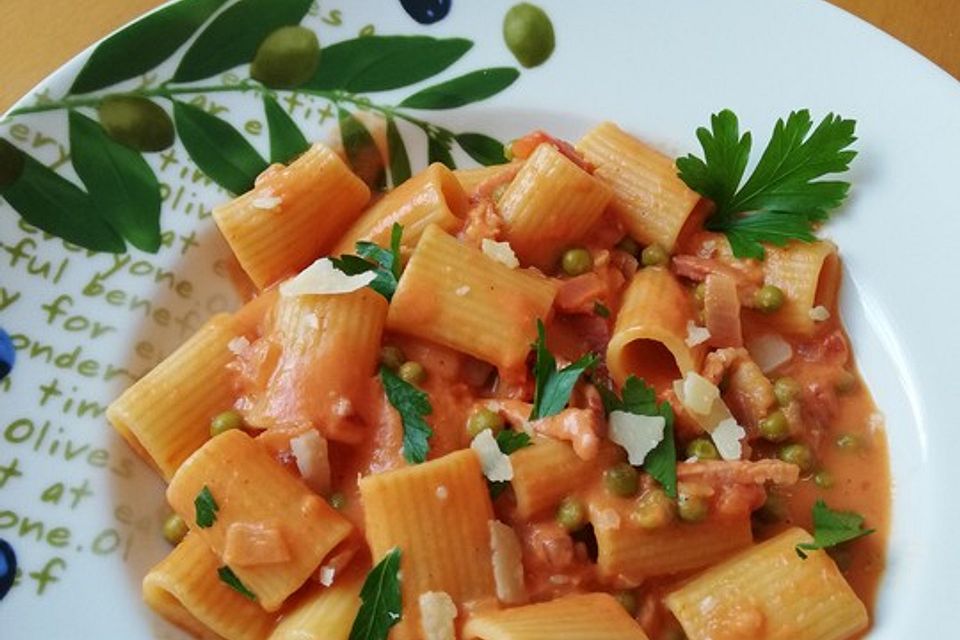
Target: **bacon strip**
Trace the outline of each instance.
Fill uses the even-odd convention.
[[[568,408],[555,415],[532,421],[527,420],[533,407],[528,403],[515,400],[501,400],[496,402],[498,411],[513,428],[526,431],[531,429],[536,433],[559,440],[571,442],[575,453],[583,460],[592,460],[598,455],[600,442],[599,433],[601,428],[599,414],[595,411],[590,409]],[[494,403],[487,403],[492,410]]]
[[[686,482],[698,482],[716,486],[735,484],[762,484],[769,482],[779,485],[792,485],[798,482],[800,470],[797,465],[773,459],[766,459],[757,461],[714,461],[680,462],[677,466],[677,479]]]

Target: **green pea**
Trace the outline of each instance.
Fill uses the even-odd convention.
[[[814,481],[816,485],[822,489],[831,489],[834,485],[834,477],[829,471],[821,469],[814,476]]]
[[[785,301],[785,294],[779,287],[772,285],[765,285],[756,292],[754,302],[756,308],[764,313],[772,313],[780,309]]]
[[[709,438],[701,437],[693,440],[687,445],[686,452],[687,457],[695,457],[699,460],[715,460],[719,459],[719,454],[713,442]]]
[[[573,248],[568,250],[563,254],[561,263],[562,269],[567,275],[576,276],[584,274],[590,271],[593,266],[593,261],[589,251],[583,248]]]
[[[320,44],[314,31],[301,26],[284,26],[270,33],[260,45],[252,62],[250,72],[251,77],[269,87],[285,89],[295,88],[313,77],[320,61]]]
[[[181,542],[188,532],[188,526],[180,515],[173,513],[165,519],[162,530],[164,538],[172,545],[176,545]]]
[[[566,497],[561,502],[556,511],[556,521],[566,530],[572,532],[579,530],[586,524],[587,518],[586,509],[582,502],[576,498],[572,497]]]
[[[329,496],[328,501],[329,505],[334,509],[339,511],[345,507],[346,503],[346,497],[343,493],[339,492],[335,492]]]
[[[403,365],[406,360],[405,356],[401,348],[393,345],[385,345],[381,348],[380,355],[380,363],[390,369],[394,371],[398,370]]]
[[[615,246],[617,249],[626,253],[632,256],[637,256],[641,250],[639,244],[628,235],[625,235]]]
[[[244,425],[244,421],[241,415],[237,411],[229,410],[219,414],[212,419],[210,427],[210,433],[212,437],[219,435],[227,431],[240,428]]]
[[[664,265],[669,261],[669,254],[660,244],[651,244],[644,248],[641,254],[641,264],[646,267]]]
[[[158,105],[148,99],[136,96],[110,95],[102,101],[98,109],[98,119],[110,137],[120,143],[139,151],[152,152],[164,150],[173,144],[175,136],[173,123],[166,111]]]
[[[782,446],[779,450],[778,455],[779,459],[785,462],[797,465],[800,469],[801,473],[807,473],[812,469],[814,461],[813,455],[809,446],[801,443],[793,443]]]
[[[544,63],[551,55],[555,46],[555,36],[553,26],[547,14],[539,7],[529,3],[523,2],[514,6],[505,14],[503,25],[503,35],[506,45],[521,65],[527,68],[532,68]]]
[[[834,381],[834,388],[838,394],[847,394],[853,391],[856,387],[858,381],[856,375],[851,372],[843,369],[837,376]]]
[[[627,612],[630,616],[635,617],[638,610],[638,600],[636,594],[630,590],[621,590],[612,594],[614,597]]]
[[[694,495],[680,494],[677,505],[677,512],[680,519],[685,522],[695,523],[704,520],[707,516],[709,512],[709,504],[705,497]]]
[[[781,406],[785,406],[799,397],[802,391],[800,383],[792,377],[786,377],[777,378],[773,386],[775,396],[778,402]]]
[[[0,138],[0,187],[4,187],[13,184],[20,176],[23,172],[25,164],[25,157],[22,151],[4,139]]]
[[[406,361],[399,367],[398,374],[401,379],[411,384],[420,384],[426,379],[427,373],[423,366],[418,362],[414,361]]]
[[[472,439],[483,431],[488,429],[492,430],[494,435],[500,432],[504,426],[504,421],[501,415],[497,412],[482,406],[469,417],[467,424],[467,433]]]
[[[759,426],[759,430],[762,437],[767,441],[775,443],[785,441],[790,434],[790,425],[784,413],[780,409],[772,412],[765,418],[760,421]]]
[[[859,449],[862,443],[858,436],[851,434],[842,434],[836,438],[836,446],[840,449],[846,451],[855,451]]]
[[[613,495],[623,497],[631,497],[637,494],[639,483],[638,473],[634,467],[627,463],[620,463],[605,470],[603,474],[603,480],[606,490]]]
[[[644,529],[655,529],[663,527],[673,521],[676,510],[676,505],[662,489],[651,489],[644,492],[637,501],[631,516],[631,520]]]

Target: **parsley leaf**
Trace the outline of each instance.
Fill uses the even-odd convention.
[[[808,110],[792,111],[786,120],[778,120],[769,143],[747,181],[741,186],[752,145],[752,138],[749,131],[740,136],[738,119],[732,111],[725,110],[711,116],[711,129],[699,128],[696,134],[704,152],[702,159],[692,154],[677,159],[678,175],[690,188],[714,202],[716,209],[706,223],[708,229],[726,233],[735,256],[762,259],[764,255],[763,242],[783,247],[789,240],[814,241],[814,224],[827,219],[828,211],[840,206],[851,187],[848,182],[816,179],[848,170],[856,152],[847,148],[857,140],[854,134],[856,122],[829,113],[811,133],[813,123]]]
[[[854,512],[835,511],[829,508],[821,498],[815,504],[812,511],[814,524],[814,543],[801,543],[796,546],[796,552],[800,557],[805,559],[808,555],[803,551],[829,548],[864,536],[873,533],[874,529],[863,529],[864,517]]]
[[[496,441],[501,452],[506,455],[510,455],[515,452],[532,444],[530,437],[527,433],[514,431],[506,429],[499,432],[496,436]]]
[[[201,528],[209,528],[215,523],[219,507],[212,494],[208,486],[204,485],[196,497],[194,501],[196,515],[195,519],[197,525]]]
[[[400,414],[403,428],[403,455],[408,462],[421,463],[425,461],[429,450],[429,439],[434,433],[423,417],[432,413],[432,407],[427,394],[401,378],[384,365],[380,367],[380,377],[385,392],[390,403]]]
[[[500,451],[506,455],[510,455],[515,452],[532,444],[531,440],[528,434],[524,432],[518,432],[506,429],[497,434],[496,439]],[[508,481],[488,481],[488,489],[492,500],[494,500],[502,494],[511,483]]]
[[[594,314],[600,317],[605,318],[609,318],[611,314],[610,309],[602,303],[598,301],[594,301],[593,310]]]
[[[607,413],[614,411],[623,411],[637,415],[654,416],[663,416],[665,423],[663,440],[644,458],[643,469],[661,484],[668,495],[673,498],[677,497],[676,445],[674,439],[674,415],[671,405],[665,401],[658,404],[654,390],[641,379],[632,375],[627,378],[619,396],[602,384],[596,384]]]
[[[258,600],[256,595],[242,583],[233,571],[229,566],[224,565],[218,568],[217,572],[220,580],[239,593],[248,599],[254,601]]]
[[[403,229],[399,223],[394,223],[391,232],[391,248],[387,250],[374,243],[363,241],[356,243],[356,250],[358,255],[346,254],[339,257],[330,257],[335,268],[348,275],[352,275],[372,271],[376,273],[376,277],[369,285],[372,289],[390,301],[396,290],[401,273],[400,247]]]
[[[534,420],[557,414],[566,407],[574,386],[582,374],[597,363],[598,357],[594,354],[586,354],[563,369],[557,370],[555,359],[546,346],[545,328],[541,320],[537,320],[538,338],[534,346],[536,357],[534,368],[535,382],[534,400],[530,419]]]
[[[400,548],[394,548],[369,572],[360,591],[361,605],[350,631],[349,640],[386,640],[391,628],[401,620],[402,612],[402,600],[399,573],[401,554]]]

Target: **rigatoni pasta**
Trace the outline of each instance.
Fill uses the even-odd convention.
[[[218,224],[262,294],[235,314],[218,316],[108,408],[110,422],[166,480],[171,513],[163,533],[176,547],[144,580],[144,598],[155,611],[199,637],[245,640],[644,640],[648,638],[846,640],[863,631],[882,563],[882,537],[866,534],[886,526],[885,446],[869,394],[857,376],[836,305],[840,263],[835,246],[824,241],[766,248],[766,261],[735,257],[733,241],[702,223],[711,206],[675,175],[674,162],[608,122],[587,133],[576,147],[538,131],[512,143],[509,165],[454,171],[435,163],[365,208],[369,192],[332,151],[317,145],[286,169],[270,168],[253,191],[217,211]],[[841,572],[820,546],[850,555],[850,567]],[[851,509],[865,503],[867,520]]]

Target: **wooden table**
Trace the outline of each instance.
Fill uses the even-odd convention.
[[[159,4],[163,0],[99,0],[80,2],[73,0],[0,0],[0,23],[3,27],[3,34],[0,38],[0,113],[47,75],[88,45],[114,29]],[[875,24],[922,53],[956,77],[960,79],[960,0],[830,0],[835,4]]]

